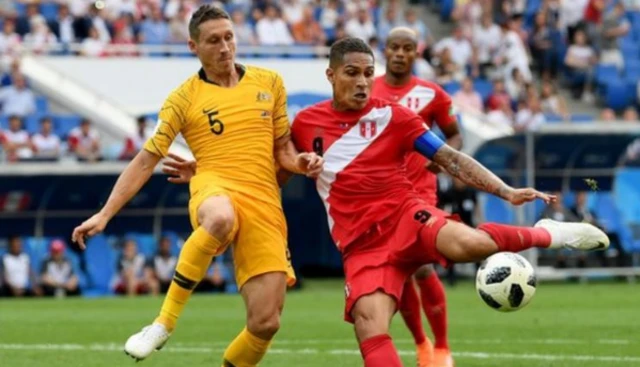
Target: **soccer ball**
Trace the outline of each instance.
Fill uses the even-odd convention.
[[[479,296],[487,305],[496,310],[503,312],[510,312],[518,310],[527,305],[531,300],[536,290],[537,281],[534,269],[530,263],[523,257],[515,253],[507,252],[501,252],[493,255],[486,259],[481,265],[476,276],[476,289]]]

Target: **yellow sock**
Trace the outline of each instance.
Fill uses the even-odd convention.
[[[164,325],[169,331],[173,330],[180,315],[194,288],[202,280],[208,269],[213,257],[218,249],[223,245],[220,241],[211,235],[204,228],[200,227],[189,236],[180,253],[173,278],[164,301],[159,315],[155,321]]]
[[[269,348],[271,341],[259,338],[249,332],[245,327],[242,331],[228,347],[223,355],[224,361],[222,367],[255,367],[262,359]]]

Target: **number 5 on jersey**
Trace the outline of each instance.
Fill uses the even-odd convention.
[[[210,129],[213,134],[218,135],[222,134],[224,130],[224,125],[221,120],[217,119],[216,116],[217,116],[219,112],[217,111],[212,111],[207,113],[207,117],[208,115]]]

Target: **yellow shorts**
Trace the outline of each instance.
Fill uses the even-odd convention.
[[[287,226],[282,209],[257,200],[240,193],[230,191],[212,183],[201,184],[191,188],[192,195],[189,204],[189,214],[191,223],[194,230],[199,227],[197,212],[200,205],[208,197],[224,195],[230,198],[234,208],[235,216],[235,221],[231,235],[236,279],[239,289],[252,277],[269,272],[286,272],[288,285],[292,286],[296,280],[291,261],[287,243]],[[220,249],[220,254],[226,249]]]

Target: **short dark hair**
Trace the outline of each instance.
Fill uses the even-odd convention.
[[[229,15],[224,9],[208,4],[204,4],[197,9],[193,14],[189,23],[189,34],[191,39],[195,41],[199,39],[200,31],[199,26],[203,23],[210,20],[224,19],[231,20]]]
[[[337,41],[331,46],[330,51],[330,57],[329,55],[330,62],[329,66],[333,68],[341,65],[346,55],[352,53],[363,53],[368,54],[374,57],[373,52],[369,46],[362,40],[358,38],[352,37],[347,37]]]

